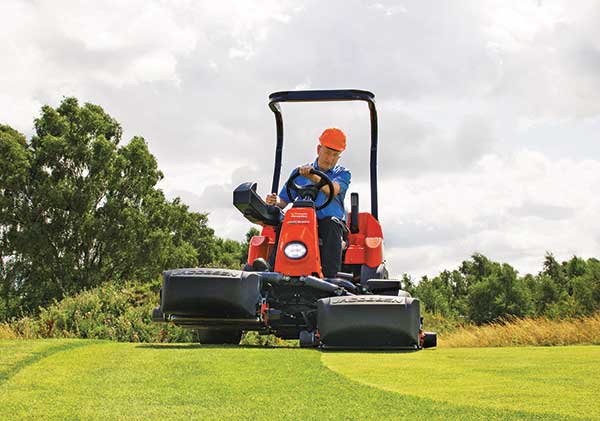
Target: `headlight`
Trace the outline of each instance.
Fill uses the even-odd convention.
[[[296,241],[287,244],[284,248],[284,253],[288,258],[293,259],[300,259],[306,255],[307,249],[303,243]]]

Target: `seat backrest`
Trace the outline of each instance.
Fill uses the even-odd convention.
[[[383,262],[383,235],[381,227],[378,221],[369,212],[362,212],[358,214],[358,232],[354,233],[350,232],[348,236],[348,247],[345,254],[344,264],[365,264],[371,267],[376,267]],[[351,218],[348,214],[348,225],[350,228]]]

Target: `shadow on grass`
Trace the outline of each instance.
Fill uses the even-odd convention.
[[[11,367],[4,373],[0,373],[0,386],[7,381],[23,369],[57,353],[72,350],[86,346],[93,345],[99,341],[93,341],[82,342],[84,341],[63,344],[56,346],[52,346],[46,349],[33,353],[28,357],[18,362]]]
[[[204,345],[197,343],[175,344],[169,343],[159,344],[140,344],[135,348],[148,349],[171,350],[188,349],[291,349],[319,351],[329,354],[342,353],[378,354],[411,354],[417,352],[417,350],[395,349],[355,349],[301,348],[298,346],[284,344],[280,345],[263,345],[255,344],[233,345]]]
[[[300,349],[299,347],[290,345],[216,345],[205,345],[192,343],[184,344],[177,344],[165,343],[163,344],[141,344],[136,346],[136,348],[147,349],[158,349],[162,350],[181,349],[255,349]]]
[[[372,354],[411,354],[419,351],[418,350],[396,349],[352,349],[353,348],[345,349],[340,349],[324,348],[320,350],[327,354],[340,353],[349,353]]]

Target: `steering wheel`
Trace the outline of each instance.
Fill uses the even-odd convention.
[[[316,184],[310,184],[303,186],[298,185],[295,181],[300,175],[299,171],[296,171],[287,181],[285,186],[288,197],[292,200],[292,190],[300,197],[303,198],[309,197],[313,202],[315,202],[319,192],[323,186],[327,185],[329,188],[329,193],[324,204],[315,208],[315,210],[320,210],[329,205],[334,198],[334,188],[331,179],[323,172],[312,167],[309,173],[317,175],[321,178]]]

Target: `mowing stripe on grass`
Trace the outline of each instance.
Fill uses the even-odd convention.
[[[278,348],[234,347],[206,347],[195,345],[147,345],[104,342],[55,354],[23,369],[0,387],[0,417],[59,419],[67,418],[102,419],[212,419],[237,418],[316,419],[527,419],[543,418],[538,413],[459,405],[395,393],[357,383],[324,367],[321,363],[321,353],[315,350]],[[569,417],[550,414],[543,419],[564,419]]]
[[[480,407],[526,411],[544,417],[548,414],[596,419],[600,419],[600,404],[598,400],[600,385],[600,346],[571,346],[561,347],[477,348],[427,350],[415,353],[324,353],[321,362],[334,371],[358,382],[404,395],[423,397],[456,405],[468,405]]]
[[[25,367],[33,364],[58,352],[66,351],[83,346],[90,345],[92,341],[70,340],[51,340],[30,341],[16,340],[0,340],[0,385],[5,382]]]

